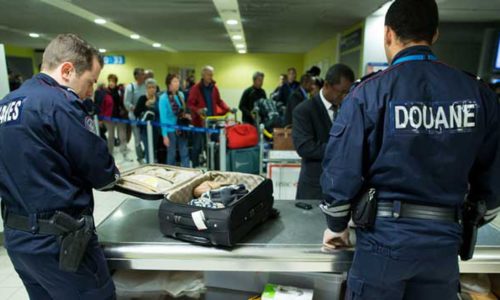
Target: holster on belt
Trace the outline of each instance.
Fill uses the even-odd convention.
[[[470,260],[473,256],[477,239],[477,233],[483,219],[485,215],[487,210],[486,203],[483,201],[472,201],[468,200],[464,203],[463,210],[463,221],[462,242],[459,253],[462,261]]]
[[[76,272],[80,265],[86,251],[88,244],[94,233],[95,229],[92,216],[88,215],[84,215],[78,220],[65,213],[57,211],[52,218],[52,220],[56,226],[61,226],[69,231],[59,237],[60,245],[59,266],[60,270],[70,272]]]
[[[356,226],[360,228],[365,230],[373,228],[376,219],[378,206],[376,196],[376,191],[374,188],[370,188],[367,192],[361,193],[359,197],[355,199],[354,204],[352,210],[352,219]]]

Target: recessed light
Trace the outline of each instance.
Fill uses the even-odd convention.
[[[97,19],[96,19],[93,21],[97,24],[102,25],[106,23],[107,21],[105,19],[99,18]]]
[[[152,46],[156,48],[162,47],[161,46],[161,44],[159,43],[153,43]]]
[[[238,23],[238,21],[234,19],[229,19],[231,20],[227,20],[226,23],[228,25],[237,25]]]
[[[107,50],[103,48],[100,48],[99,51],[101,53],[105,53]]]
[[[236,48],[241,49],[245,48],[245,45],[243,44],[238,44],[237,43]]]
[[[134,39],[140,39],[140,36],[137,34],[133,34],[129,36],[131,37],[129,38]]]
[[[238,53],[242,54],[246,54],[247,52],[247,50],[239,50]]]
[[[240,35],[233,35],[232,38],[234,40],[242,40],[243,37]]]
[[[41,36],[39,34],[35,33],[29,33],[29,36],[33,38],[38,38]]]

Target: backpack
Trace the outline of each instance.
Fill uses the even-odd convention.
[[[268,132],[272,132],[274,128],[282,127],[281,120],[279,112],[279,107],[281,103],[277,103],[276,101],[269,99],[260,99],[254,103],[254,109],[257,109],[260,119],[260,124],[264,124],[265,128]]]

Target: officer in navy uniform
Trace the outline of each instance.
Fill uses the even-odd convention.
[[[459,288],[458,254],[461,241],[462,228],[459,216],[465,197],[469,201],[485,201],[487,210],[482,223],[495,219],[500,202],[499,104],[494,93],[483,83],[459,70],[438,62],[430,47],[437,40],[439,18],[436,0],[396,0],[388,10],[385,21],[385,47],[390,67],[358,83],[344,101],[339,115],[331,130],[323,164],[322,187],[325,200],[321,207],[326,216],[328,227],[324,234],[324,246],[334,248],[349,245],[348,226],[352,211],[354,216],[362,210],[356,205],[360,199],[372,199],[365,208],[373,208],[372,203],[377,203],[374,225],[366,229],[356,228],[356,249],[353,262],[348,278],[348,299],[427,299],[456,299]]]
[[[21,88],[7,95],[0,103],[0,192],[4,225],[5,245],[9,256],[31,299],[115,299],[115,291],[103,253],[94,231],[92,215],[93,203],[92,189],[104,190],[113,186],[120,176],[113,159],[109,154],[105,141],[95,134],[94,122],[85,110],[82,101],[92,95],[93,87],[100,73],[103,62],[96,49],[74,34],[62,34],[51,41],[44,52],[41,72],[23,84]],[[66,264],[68,258],[77,264]],[[82,259],[78,260],[78,253],[82,254]]]

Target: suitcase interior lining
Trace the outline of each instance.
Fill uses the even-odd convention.
[[[175,203],[186,204],[193,199],[193,191],[197,186],[206,181],[213,181],[226,183],[231,184],[244,184],[249,191],[253,190],[266,179],[261,176],[241,173],[237,173],[219,172],[211,171],[190,180],[186,183],[178,187],[171,190],[167,195],[168,200]]]
[[[173,187],[179,184],[187,181],[195,177],[200,175],[200,172],[195,170],[174,168],[167,166],[162,166],[150,165],[137,168],[124,173],[121,178],[119,185],[122,188],[148,195],[153,195],[164,194]],[[147,182],[141,182],[137,180],[137,175],[144,175],[151,176],[151,181],[163,184],[160,186],[149,185]],[[167,171],[176,175],[174,177],[162,178],[161,173],[162,175],[163,170]]]

